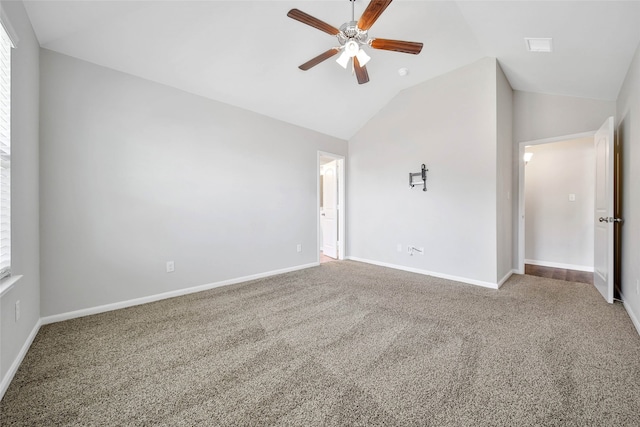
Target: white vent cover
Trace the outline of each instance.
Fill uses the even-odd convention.
[[[525,38],[526,47],[528,51],[533,52],[546,52],[544,53],[552,52],[553,49],[552,44],[552,38]]]

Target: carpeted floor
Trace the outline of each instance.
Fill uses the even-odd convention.
[[[0,426],[206,426],[231,425],[368,426],[547,426],[640,426],[640,338],[621,304],[607,305],[592,285],[515,275],[498,291],[345,260],[310,269],[98,315],[43,326],[0,405]]]

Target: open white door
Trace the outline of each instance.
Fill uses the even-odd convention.
[[[594,285],[602,295],[608,303],[613,303],[614,287],[614,223],[619,220],[614,217],[614,120],[611,116],[597,132],[594,138],[596,158],[595,203],[594,269]]]
[[[334,259],[338,257],[337,249],[338,233],[338,220],[337,209],[338,191],[337,168],[337,161],[334,160],[324,165],[324,173],[322,177],[323,181],[323,207],[321,217],[323,245],[322,246],[323,254]]]

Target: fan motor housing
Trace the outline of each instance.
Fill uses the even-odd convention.
[[[368,32],[360,29],[357,25],[357,21],[352,21],[344,23],[340,28],[340,32],[336,36],[339,42],[343,47],[348,41],[352,40],[356,41],[359,45],[367,44],[369,39]]]

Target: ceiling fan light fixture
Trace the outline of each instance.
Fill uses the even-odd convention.
[[[341,55],[337,58],[336,62],[344,68],[346,69],[350,59],[351,59],[351,57],[346,50],[344,51],[343,51]]]
[[[370,60],[371,59],[369,55],[362,49],[360,49],[356,55],[357,58],[359,62],[360,66],[365,66]]]
[[[297,67],[304,71],[308,70],[331,57],[340,53],[336,62],[347,70],[351,58],[352,68],[359,85],[369,82],[368,72],[365,66],[371,59],[363,47],[367,46],[373,49],[392,51],[417,55],[422,51],[423,43],[377,38],[371,39],[367,32],[393,0],[371,0],[358,21],[355,20],[354,9],[355,0],[350,0],[352,7],[351,21],[346,22],[338,28],[331,25],[295,8],[288,11],[287,16],[293,19],[336,37],[340,46],[332,48]]]
[[[349,57],[353,58],[354,57],[358,54],[359,50],[361,50],[359,45],[357,42],[353,40],[349,40],[344,46],[344,50],[346,54],[347,53]]]

